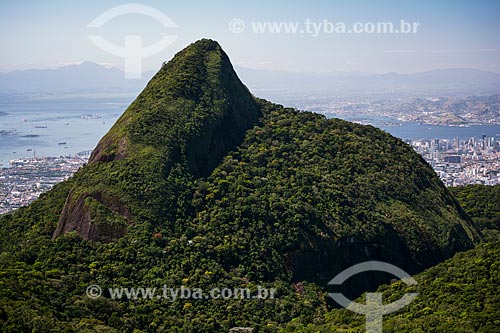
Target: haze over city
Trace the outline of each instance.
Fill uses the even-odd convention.
[[[7,0],[0,3],[0,43],[2,50],[0,57],[0,71],[35,68],[52,68],[88,61],[115,67],[123,68],[123,59],[106,53],[91,42],[88,37],[97,32],[112,44],[123,45],[123,35],[141,35],[143,45],[150,45],[166,35],[178,36],[164,51],[143,59],[144,70],[157,70],[163,61],[167,60],[191,41],[201,38],[211,38],[218,41],[231,56],[233,63],[237,66],[259,69],[301,72],[327,72],[338,71],[384,73],[390,72],[409,73],[448,68],[471,68],[500,73],[500,41],[498,37],[500,2],[487,0],[471,1],[386,1],[254,1],[246,3],[230,1],[142,1],[141,4],[151,6],[170,18],[177,27],[166,28],[150,17],[130,14],[116,17],[97,29],[87,26],[91,21],[111,7],[130,3],[126,1],[86,1],[81,3],[64,1],[25,1]],[[344,24],[349,28],[357,22],[373,24],[387,21],[398,27],[401,21],[419,24],[416,32],[391,34],[375,33],[333,33],[324,28],[330,24]],[[255,26],[294,24],[299,27],[293,31],[255,31]],[[308,31],[307,22],[317,30]]]

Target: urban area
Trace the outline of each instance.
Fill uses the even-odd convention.
[[[35,157],[12,160],[10,162],[10,167],[0,169],[0,215],[27,205],[36,199],[43,193],[47,191],[57,184],[67,179],[88,161],[89,154],[85,153],[72,156],[60,157]]]
[[[474,184],[495,185],[500,183],[500,159],[499,138],[483,136],[482,139],[471,138],[464,140],[457,138],[452,140],[446,139],[420,140],[407,141],[433,168],[446,186],[456,186]]]

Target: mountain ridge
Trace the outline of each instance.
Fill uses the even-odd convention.
[[[331,278],[353,264],[368,260],[378,260],[392,263],[413,274],[475,246],[481,238],[468,217],[428,164],[404,142],[376,128],[288,108],[254,97],[238,78],[227,56],[216,41],[201,40],[190,45],[165,64],[97,146],[89,163],[68,180],[56,186],[31,205],[0,218],[0,263],[3,272],[0,299],[6,310],[0,313],[0,325],[11,331],[31,331],[38,328],[75,331],[97,327],[111,331],[226,332],[233,327],[251,327],[260,332],[272,332],[297,317],[310,321],[332,308],[324,287]],[[277,289],[278,298],[274,299],[184,300],[170,304],[155,299],[113,300],[106,288],[130,286],[163,286],[193,286],[206,290],[224,287],[255,289],[259,286]],[[345,294],[353,297],[388,281],[387,276],[372,274],[364,278],[354,279]],[[98,300],[85,296],[85,286],[99,284],[105,292]],[[15,313],[24,313],[22,320]]]

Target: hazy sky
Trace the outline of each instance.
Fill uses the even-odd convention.
[[[144,69],[155,69],[188,44],[202,37],[212,38],[220,42],[234,64],[247,67],[294,71],[312,71],[321,72],[338,71],[399,72],[406,73],[440,68],[467,67],[500,72],[500,1],[473,0],[393,1],[290,1],[203,1],[140,1],[136,2],[156,8],[171,19],[178,27],[167,28],[151,17],[138,14],[127,14],[115,18],[98,28],[89,28],[88,24],[102,13],[115,6],[132,3],[128,1],[42,1],[0,0],[0,70],[55,67],[63,64],[88,61],[122,67],[124,59],[105,52],[90,41],[88,36],[97,34],[114,44],[123,46],[125,35],[141,35],[144,45],[153,44],[166,35],[177,35],[177,39],[159,54],[143,59]],[[391,22],[398,29],[401,21],[419,23],[417,33],[400,34],[365,33],[355,34],[332,33],[326,29],[334,23],[340,30],[343,23],[348,30],[357,22],[370,25],[379,22]],[[255,32],[256,24],[283,24],[298,24],[295,33],[281,29],[281,33]],[[233,30],[241,30],[243,21],[244,30],[236,34],[230,30],[230,22],[234,23]]]

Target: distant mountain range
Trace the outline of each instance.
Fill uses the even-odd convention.
[[[459,95],[463,96],[481,94],[485,95],[500,92],[500,74],[473,69],[442,69],[410,74],[389,73],[383,74],[360,73],[355,72],[307,73],[296,73],[272,71],[255,70],[243,68],[236,68],[237,72],[253,91],[263,92],[264,97],[275,97],[274,95],[286,95],[292,92],[299,91],[306,96],[350,96],[377,96],[404,95],[408,96],[431,95]]]
[[[65,66],[55,69],[43,69],[19,70],[0,74],[0,90],[4,93],[95,93],[107,92],[112,93],[134,92],[135,93],[140,91],[151,77],[153,73],[145,73],[143,79],[131,80],[125,79],[123,72],[116,68],[110,68],[90,62],[84,62],[78,65],[73,65]]]
[[[428,95],[460,95],[492,94],[500,92],[500,74],[473,69],[443,69],[411,74],[401,74],[395,73],[377,74],[352,72],[307,73],[259,70],[237,67],[236,71],[252,90],[264,97],[295,97],[308,96],[312,93],[316,96],[368,96],[407,95],[411,96]],[[90,62],[84,62],[78,65],[71,65],[54,69],[32,70],[20,70],[0,74],[0,91],[4,93],[136,93],[141,91],[155,72],[145,72],[142,79],[132,80],[125,79],[122,71],[115,68],[109,68]]]

